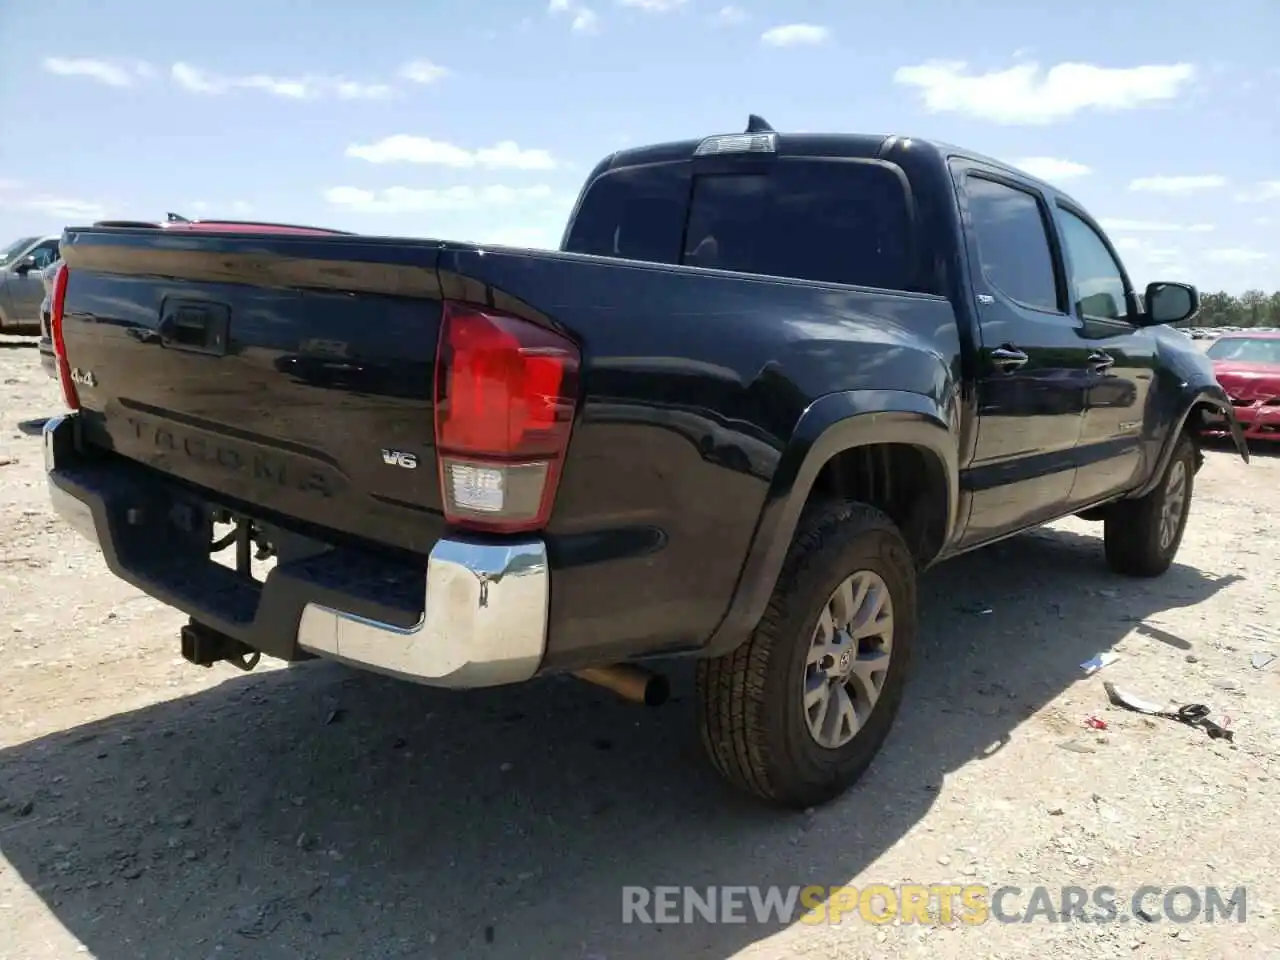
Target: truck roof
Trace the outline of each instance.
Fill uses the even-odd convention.
[[[1043,189],[1078,206],[1077,202],[1058,187],[1008,163],[972,150],[941,141],[896,134],[844,133],[787,133],[766,127],[758,132],[770,132],[776,135],[776,154],[782,156],[812,156],[874,158],[882,156],[892,147],[909,147],[915,152],[932,155],[940,166],[952,158],[958,158],[987,165],[1021,179],[1032,181]],[[666,142],[619,150],[601,162],[592,175],[592,179],[609,169],[691,159],[698,146],[711,137],[740,135],[741,132],[724,132],[700,138]],[[749,122],[747,132],[755,132]]]

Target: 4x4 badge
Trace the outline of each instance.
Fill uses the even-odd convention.
[[[82,370],[79,368],[73,368],[70,375],[72,381],[81,386],[92,388],[97,386],[97,379],[93,372],[89,370]]]

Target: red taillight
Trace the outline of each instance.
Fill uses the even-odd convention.
[[[533,323],[477,304],[445,300],[436,369],[435,437],[445,516],[450,524],[493,532],[516,532],[543,528],[550,515],[575,412],[580,352],[568,338]]]
[[[52,285],[50,315],[50,334],[55,355],[55,359],[65,403],[71,410],[76,411],[80,409],[78,393],[67,356],[63,331],[64,308],[68,281],[68,267],[63,262],[56,270]]]

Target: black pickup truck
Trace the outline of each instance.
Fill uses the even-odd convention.
[[[616,152],[590,172],[557,252],[309,232],[98,226],[65,230],[52,312],[57,368],[70,413],[49,422],[44,437],[48,486],[56,511],[99,546],[116,575],[189,615],[181,650],[195,664],[327,658],[441,687],[483,687],[568,671],[649,703],[662,699],[662,677],[638,663],[681,654],[698,658],[699,720],[711,761],[732,783],[775,803],[803,807],[838,796],[873,760],[897,712],[917,631],[917,575],[935,563],[1072,513],[1102,522],[1105,559],[1117,573],[1150,578],[1170,567],[1187,522],[1205,415],[1226,416],[1245,460],[1249,454],[1208,360],[1171,325],[1197,313],[1196,289],[1174,282],[1134,289],[1114,247],[1080,204],[1016,169],[960,149],[900,136],[779,134],[754,117],[747,132]]]

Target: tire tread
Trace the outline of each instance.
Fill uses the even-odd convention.
[[[791,545],[774,590],[758,626],[746,641],[724,656],[699,661],[697,669],[700,727],[705,750],[717,772],[733,785],[762,799],[788,805],[810,805],[829,799],[829,785],[779,781],[779,769],[796,769],[792,758],[774,757],[766,733],[767,677],[776,658],[785,658],[788,644],[800,641],[787,635],[788,624],[795,620],[796,585],[818,564],[830,559],[830,548],[860,537],[879,534],[889,539],[892,564],[908,567],[914,604],[914,562],[894,523],[877,508],[853,500],[824,503],[808,510]],[[904,644],[903,656],[909,656],[910,644]]]
[[[1191,438],[1184,432],[1177,441],[1177,445],[1159,485],[1145,496],[1138,499],[1119,501],[1109,507],[1104,528],[1104,550],[1107,562],[1112,570],[1123,575],[1146,578],[1162,575],[1171,565],[1182,538],[1181,530],[1169,551],[1162,551],[1159,544],[1160,515],[1168,472],[1179,459],[1185,463],[1187,472],[1186,511],[1190,512],[1196,461],[1196,448]]]

